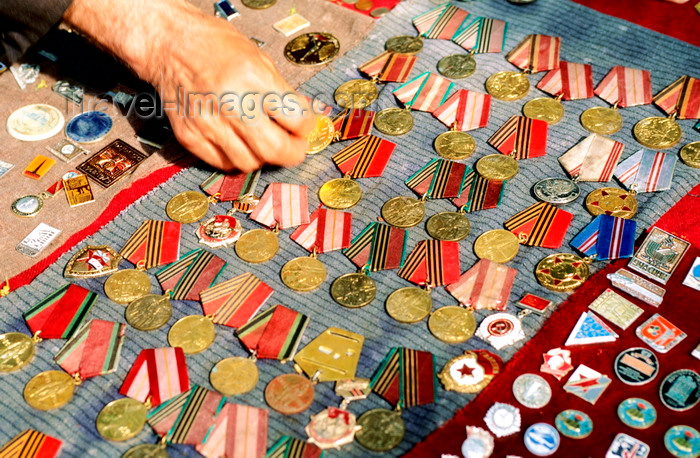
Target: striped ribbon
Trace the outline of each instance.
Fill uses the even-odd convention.
[[[515,151],[514,159],[522,159],[540,157],[546,155],[546,148],[548,133],[548,125],[546,121],[528,118],[523,116],[512,116],[488,139],[488,143],[502,153],[507,155]]]
[[[185,357],[182,348],[165,347],[161,348],[145,349],[141,351],[129,370],[119,391],[123,395],[145,403],[150,397],[150,404],[155,407],[190,389],[188,372]]]
[[[433,159],[407,180],[405,184],[420,196],[426,196],[432,199],[452,198],[461,196],[463,182],[467,173],[467,167],[465,164],[443,159]]]
[[[225,402],[225,398],[220,394],[214,391],[195,385],[189,392],[186,400],[177,418],[167,434],[166,438],[169,443],[195,445],[201,444]]]
[[[244,273],[200,292],[200,299],[204,315],[212,316],[212,323],[238,328],[250,320],[272,295],[274,290],[251,273]]]
[[[224,269],[227,264],[224,260],[203,249],[196,249],[187,253],[179,260],[167,266],[156,273],[156,277],[164,291],[172,290],[172,300],[199,300],[199,294],[213,284]]]
[[[460,273],[459,244],[453,241],[431,240],[421,240],[408,256],[405,263],[398,272],[398,276],[418,285],[428,285],[433,287],[451,284],[459,279]]]
[[[562,95],[562,100],[574,100],[591,98],[594,94],[593,90],[592,67],[590,64],[585,64],[560,61],[559,68],[548,71],[537,85],[537,88],[554,96]]]
[[[57,456],[62,445],[62,441],[34,430],[30,429],[24,431],[12,439],[0,449],[0,458],[53,458]]]
[[[255,193],[255,189],[259,180],[261,170],[248,173],[236,172],[231,174],[227,174],[219,171],[215,172],[202,183],[200,187],[205,193],[211,196],[216,196],[218,200],[223,202],[240,200],[246,196],[251,195]]]
[[[432,353],[418,350],[414,350],[402,347],[393,347],[381,362],[380,366],[369,384],[372,390],[392,405],[398,405],[402,408],[406,408],[433,403],[437,398],[437,382],[435,372],[435,358]]]
[[[624,144],[596,134],[592,134],[571,148],[558,159],[560,163],[570,176],[578,176],[579,181],[583,181],[606,182],[610,180],[617,165],[620,157],[624,148]]]
[[[345,114],[334,119],[334,127],[336,134],[336,141],[340,141],[350,139],[366,136],[370,134],[376,112],[362,109],[355,108]]]
[[[652,102],[651,85],[651,76],[649,71],[620,66],[614,66],[602,80],[595,89],[594,93],[604,100],[613,105],[617,103],[620,108],[649,104]]]
[[[308,198],[308,187],[304,185],[299,185],[275,182],[269,184],[254,211],[250,214],[250,218],[265,226],[272,228],[276,226],[281,230],[309,223]]]
[[[369,270],[373,272],[400,268],[403,264],[406,256],[407,234],[406,230],[377,222],[372,222],[357,236],[353,240],[344,253],[359,269],[369,265]]]
[[[108,321],[94,319],[85,323],[65,344],[54,357],[54,361],[65,371],[71,375],[79,374],[80,378],[84,380],[92,377],[104,375],[112,372],[116,369],[119,359],[125,332],[125,324]]]
[[[175,423],[195,386],[189,390],[173,397],[147,413],[147,421],[156,434],[160,436],[165,436]]]
[[[406,82],[418,58],[414,55],[394,53],[388,51],[384,51],[360,66],[358,70],[370,77],[382,82]]]
[[[651,151],[647,150],[640,150],[620,163],[615,169],[614,176],[628,189],[634,188],[637,192],[650,192],[661,191],[670,189],[676,163],[678,158],[677,155]]]
[[[448,7],[444,9],[433,23],[429,29],[424,33],[424,37],[431,39],[436,39],[451,40],[454,35],[460,27],[467,19],[470,15],[468,11],[462,9],[448,3]]]
[[[299,226],[289,237],[310,252],[323,253],[334,251],[350,247],[352,226],[352,213],[322,208],[318,208],[312,213],[309,224]]]
[[[469,51],[477,53],[497,53],[502,52],[504,48],[507,28],[507,24],[505,21],[481,17],[477,17],[470,22],[465,21],[452,38],[452,41]]]
[[[678,119],[696,119],[700,118],[700,80],[686,75],[684,75],[657,94],[653,97],[652,101],[669,115],[675,114]]]
[[[166,221],[146,220],[141,225],[127,241],[120,253],[124,258],[135,265],[144,263],[143,267],[147,269],[170,263],[178,259],[180,247],[181,224],[176,222]]]
[[[537,34],[532,34],[527,36],[514,48],[506,56],[506,60],[518,67],[524,70],[529,70],[533,73],[555,69],[559,67],[560,59],[560,54],[561,38]]]
[[[433,73],[426,72],[411,80],[405,83],[394,90],[393,93],[397,99],[413,110],[423,111],[432,113],[446,100],[448,92],[452,89],[453,83],[448,79]]]
[[[217,416],[213,425],[201,444],[197,444],[195,448],[198,452],[207,458],[259,458],[265,454],[267,444],[268,426],[268,411],[264,409],[232,403],[224,404],[222,409]]]
[[[580,232],[569,244],[586,256],[591,256],[596,255],[596,260],[610,260],[622,258],[628,258],[632,256],[634,251],[634,244],[636,228],[636,222],[633,220],[610,216],[605,214],[599,215]]]
[[[292,360],[296,352],[304,332],[309,322],[309,318],[305,315],[281,305],[276,305],[260,314],[242,326],[238,328],[236,334],[243,344],[260,359]]]
[[[507,307],[510,295],[518,269],[485,259],[481,259],[471,268],[462,274],[458,281],[448,286],[446,290],[462,304],[478,310],[483,309],[504,311]]]
[[[504,222],[504,227],[518,237],[527,236],[526,240],[520,243],[530,246],[537,246],[547,248],[559,248],[573,218],[573,214],[558,208],[553,205],[546,202],[539,202],[518,213]]]
[[[264,458],[322,458],[324,455],[324,451],[315,445],[289,436],[282,436],[267,452]]]
[[[454,128],[460,131],[468,131],[487,126],[490,112],[491,100],[491,95],[460,89],[451,96],[433,112],[434,116],[449,128]]]
[[[467,212],[473,212],[481,210],[496,208],[500,205],[505,188],[505,182],[487,179],[470,170],[466,176],[462,188],[462,193],[460,197],[451,199],[453,204]]]
[[[435,7],[426,12],[414,17],[412,20],[412,22],[418,32],[419,35],[423,35],[428,32],[433,25],[444,11],[448,8],[449,4],[445,2],[445,4]]]
[[[76,331],[83,323],[92,307],[97,299],[97,294],[73,283],[63,286],[23,313],[23,315],[32,334],[39,332],[42,339],[67,339],[72,337]]]
[[[368,135],[355,141],[332,156],[333,161],[341,172],[351,178],[359,178],[378,177],[382,175],[394,151],[396,144],[373,135]]]

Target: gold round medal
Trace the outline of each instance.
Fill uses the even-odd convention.
[[[473,74],[476,69],[476,62],[471,54],[456,54],[444,57],[438,62],[437,67],[438,72],[447,78],[454,79],[460,79],[465,78]]]
[[[367,449],[377,452],[385,452],[393,449],[401,443],[405,434],[405,425],[399,412],[383,409],[373,409],[362,414],[357,420],[357,424],[363,427],[356,433],[355,438],[359,444]]]
[[[476,321],[472,312],[462,307],[456,306],[445,306],[430,314],[428,322],[428,327],[432,335],[443,342],[451,344],[463,343],[473,336],[476,329]]]
[[[429,315],[432,308],[432,299],[429,292],[423,289],[416,287],[405,287],[391,293],[386,300],[386,309],[388,314],[397,321],[404,323],[414,323],[422,320]]]
[[[264,394],[265,400],[270,407],[274,410],[285,415],[292,415],[300,413],[307,409],[313,403],[314,395],[314,387],[312,382],[307,378],[298,374],[282,374],[269,382],[265,389]]]
[[[256,365],[250,358],[236,357],[229,357],[218,362],[212,369],[209,377],[212,387],[224,396],[232,396],[249,392],[255,388],[259,378],[259,373]]]
[[[307,148],[306,155],[313,155],[323,151],[326,147],[330,145],[334,138],[335,132],[333,121],[327,116],[320,115],[316,115],[316,126],[306,137],[308,147]]]
[[[564,115],[564,107],[557,98],[541,97],[528,101],[523,107],[523,113],[525,117],[545,121],[550,125],[554,124],[560,121]]]
[[[503,263],[510,261],[518,254],[520,246],[518,238],[512,232],[502,229],[494,229],[486,232],[480,235],[474,242],[474,249],[476,256],[480,259],[487,259],[494,262]]]
[[[372,104],[378,97],[378,89],[376,84],[370,80],[360,79],[355,79],[342,84],[334,91],[334,98],[337,104],[342,108],[355,109],[362,109]]]
[[[690,167],[696,168],[700,168],[700,140],[695,142],[689,143],[682,147],[680,151],[680,157],[684,164]]]
[[[276,3],[276,0],[241,0],[241,3],[247,7],[253,9],[266,9],[272,6]]]
[[[281,272],[281,278],[284,284],[294,291],[305,292],[311,291],[316,289],[325,281],[326,275],[326,268],[317,258],[309,256],[293,258],[283,266]]]
[[[61,407],[68,403],[72,398],[74,393],[75,381],[70,375],[63,371],[55,370],[51,370],[37,374],[26,384],[23,394],[26,401],[33,408],[44,411],[56,409]]]
[[[546,288],[554,291],[563,292],[574,290],[580,286],[589,277],[590,273],[587,261],[573,254],[565,253],[560,253],[548,256],[540,261],[536,267],[535,272],[538,282]]]
[[[178,347],[182,348],[185,354],[194,354],[199,353],[205,350],[214,342],[216,333],[214,325],[210,319],[204,316],[196,315],[191,315],[179,319],[170,329],[167,336],[170,347]]]
[[[485,84],[488,93],[497,99],[504,101],[512,101],[517,100],[526,96],[530,88],[530,84],[528,79],[524,73],[509,71],[502,71],[492,75],[487,79]]]
[[[259,229],[255,229],[250,231],[243,233],[235,245],[235,251],[239,258],[248,263],[263,263],[273,259],[279,248],[278,236],[272,230]]]
[[[361,11],[367,11],[371,9],[373,7],[374,3],[370,0],[359,0],[354,4],[357,9]]]
[[[476,170],[481,176],[490,180],[501,181],[505,181],[511,179],[518,173],[519,167],[516,159],[509,155],[497,154],[491,154],[481,158],[477,161],[475,166]]]
[[[381,209],[381,215],[385,222],[393,226],[401,228],[407,228],[416,226],[422,221],[425,215],[425,206],[423,201],[410,197],[399,196],[391,199],[384,203]]]
[[[587,131],[602,135],[609,135],[618,131],[622,128],[623,122],[622,117],[616,108],[600,107],[594,107],[584,111],[581,116],[580,119],[582,125]]]
[[[136,400],[129,398],[123,398],[108,403],[99,413],[96,420],[96,428],[100,435],[107,440],[114,441],[125,441],[134,437],[140,433],[145,425],[146,421],[147,410],[146,405]]]
[[[172,315],[172,307],[168,295],[147,294],[135,300],[128,305],[125,312],[126,321],[133,327],[141,331],[152,331],[160,328],[166,324],[170,319]]]
[[[460,160],[465,159],[471,156],[475,150],[476,146],[476,143],[473,137],[468,133],[460,131],[449,131],[441,134],[435,139],[434,144],[435,149],[439,156],[446,159],[455,160]]]
[[[585,205],[589,212],[594,216],[602,214],[628,219],[632,218],[636,215],[638,204],[634,194],[619,188],[607,187],[596,189],[587,195]]]
[[[375,281],[370,277],[362,273],[349,273],[337,278],[331,285],[331,296],[337,303],[345,307],[352,308],[357,308],[366,306],[376,297],[377,289]]]
[[[388,39],[385,43],[385,49],[390,52],[402,54],[415,54],[421,51],[423,47],[423,39],[418,36],[411,36],[403,35],[401,36],[396,36]]]
[[[203,218],[207,214],[210,202],[208,197],[200,192],[192,191],[185,191],[171,198],[166,207],[166,213],[171,220],[184,224],[188,224],[196,222]]]
[[[653,149],[665,149],[673,146],[681,140],[682,132],[681,128],[673,119],[661,117],[650,117],[640,121],[634,126],[633,131],[635,137],[639,143],[648,148]]]
[[[374,121],[375,128],[386,135],[397,136],[405,134],[412,130],[414,123],[413,117],[409,109],[393,107],[379,111],[375,116]]]
[[[340,44],[336,37],[329,33],[317,32],[310,32],[298,36],[289,41],[284,48],[284,56],[291,62],[298,65],[307,66],[315,66],[329,63],[338,56],[340,48]]]
[[[459,212],[442,212],[434,215],[429,218],[426,224],[426,230],[430,236],[437,240],[450,241],[459,241],[467,237],[470,231],[470,223],[465,213]]]
[[[114,302],[121,304],[126,305],[149,293],[151,288],[151,283],[147,274],[141,270],[133,269],[124,269],[113,274],[104,282],[104,290],[106,295]]]
[[[131,448],[124,453],[120,458],[170,458],[165,447],[159,444],[141,444]]]
[[[0,334],[0,372],[9,372],[17,370],[25,366],[33,359],[34,353],[34,342],[32,338],[24,334],[16,332],[11,332]]]
[[[361,199],[363,194],[360,186],[356,182],[348,178],[344,177],[331,180],[322,185],[319,191],[319,200],[326,206],[333,209],[347,209],[356,205]]]

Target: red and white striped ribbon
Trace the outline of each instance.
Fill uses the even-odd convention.
[[[319,208],[312,213],[310,223],[299,227],[291,234],[290,238],[311,252],[315,248],[317,253],[323,253],[346,248],[350,246],[352,226],[352,213],[323,208]]]
[[[268,424],[268,411],[264,409],[232,403],[227,403],[218,414],[214,423],[204,442],[195,446],[196,450],[207,458],[259,458],[265,455],[267,446]]]
[[[620,108],[649,104],[652,102],[651,83],[651,76],[649,71],[621,66],[614,66],[598,85],[595,89],[594,93],[604,100],[613,105],[617,103]]]
[[[557,96],[562,95],[562,100],[574,100],[591,98],[594,94],[593,90],[592,69],[591,65],[561,61],[558,69],[551,70],[543,77],[537,85],[537,88],[552,95]]]
[[[476,309],[505,310],[507,306],[511,290],[517,273],[516,269],[485,259],[481,259],[471,268],[461,275],[460,279],[447,287],[448,292],[462,304]]]
[[[307,186],[275,182],[269,184],[255,209],[250,215],[250,219],[254,220],[265,226],[272,228],[276,226],[281,230],[309,223],[308,198],[307,196],[308,190]]]
[[[433,73],[425,72],[417,77],[394,90],[393,93],[397,99],[412,109],[420,111],[433,112],[443,103],[449,91],[451,90],[453,83],[448,79]]]
[[[610,180],[624,148],[624,144],[596,134],[592,134],[570,149],[558,159],[560,163],[569,174],[573,177],[578,175],[580,181],[606,182]]]
[[[560,59],[560,54],[561,38],[536,34],[528,36],[512,50],[507,54],[506,59],[516,66],[524,70],[531,70],[532,73],[555,69],[559,67]]]
[[[118,393],[144,403],[150,396],[150,403],[154,407],[190,389],[188,373],[184,353],[181,347],[168,347],[166,348],[144,349],[140,353],[128,373]]]
[[[476,53],[495,53],[502,52],[505,42],[505,37],[507,26],[505,21],[481,17],[478,17],[470,22],[465,21],[466,26],[462,25],[452,38],[452,41],[469,51],[473,51]]]
[[[491,95],[460,89],[450,97],[433,112],[434,116],[450,128],[454,127],[460,131],[468,131],[487,126],[490,112],[491,100]]]

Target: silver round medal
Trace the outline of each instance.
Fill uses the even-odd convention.
[[[552,396],[552,391],[550,386],[544,378],[536,374],[528,373],[519,376],[514,380],[512,388],[514,396],[519,403],[528,408],[537,409],[541,408],[548,404]]]
[[[504,437],[519,432],[521,427],[521,416],[518,408],[509,404],[496,402],[488,410],[484,418],[484,422],[494,435],[498,437]]]
[[[567,178],[546,178],[536,183],[533,187],[533,192],[536,198],[542,201],[557,205],[567,204],[577,199],[580,195],[580,188],[575,181]]]

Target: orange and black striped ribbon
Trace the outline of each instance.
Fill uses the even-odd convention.
[[[225,401],[224,397],[218,393],[199,386],[194,386],[190,391],[186,401],[175,422],[168,432],[166,439],[169,443],[176,444],[182,444],[197,445],[202,443],[210,427],[214,422],[217,413],[219,412]]]
[[[467,173],[467,165],[460,163],[442,159],[433,159],[407,180],[405,184],[420,196],[427,196],[432,199],[451,198],[460,197],[462,190],[462,185]]]
[[[675,114],[678,119],[696,119],[700,118],[700,79],[685,75],[675,81],[653,97],[652,101],[669,115]]]
[[[172,300],[198,300],[200,292],[210,287],[227,264],[224,260],[202,249],[198,249],[185,254],[182,259],[173,263],[155,274],[163,290],[172,290]]]
[[[332,156],[332,159],[343,175],[349,175],[350,178],[356,178],[377,177],[381,176],[397,144],[373,135],[369,135],[359,139]]]
[[[546,202],[539,202],[518,213],[504,222],[504,227],[520,238],[522,233],[526,238],[520,242],[529,246],[536,246],[554,248],[558,248],[567,230],[573,215]],[[553,247],[551,242],[558,240],[559,244],[554,243]]]
[[[0,458],[52,458],[58,455],[62,442],[59,440],[34,430],[29,429],[16,436],[0,449]]]
[[[401,347],[393,347],[382,361],[379,368],[370,382],[370,388],[393,406],[399,404],[402,408],[406,408],[433,403],[437,398],[437,383],[435,371],[435,358],[433,353]]]
[[[374,118],[376,113],[372,111],[354,108],[345,114],[334,119],[334,128],[337,136],[335,140],[339,141],[361,137],[365,136],[370,134],[372,127]]]
[[[473,212],[486,209],[490,209],[499,207],[505,186],[505,182],[501,181],[489,180],[481,176],[476,176],[472,184],[469,194],[469,198],[467,204],[463,207],[466,212]]]
[[[398,272],[399,276],[415,284],[421,285],[438,286],[447,285],[458,280],[460,275],[459,247],[458,242],[437,240],[424,240],[419,242],[407,258],[403,266]]]
[[[377,222],[372,222],[360,234],[353,239],[349,247],[343,252],[359,269],[369,265],[369,270],[373,272],[400,268],[405,261],[407,240],[406,230]]]
[[[548,133],[548,125],[545,121],[533,119],[522,116],[512,116],[488,139],[488,143],[504,154],[510,154],[515,150],[514,159],[521,159],[539,157],[546,154],[546,145]]]
[[[401,349],[400,347],[393,347],[382,361],[377,371],[370,382],[370,389],[392,405],[398,404],[400,400],[400,391],[399,372]]]
[[[169,221],[146,220],[141,225],[127,241],[120,253],[125,259],[136,265],[143,262],[143,267],[147,269],[169,263],[173,262],[178,258],[179,254],[180,239],[181,227],[180,223]]]
[[[321,458],[323,455],[323,450],[313,444],[288,436],[282,436],[267,452],[264,458]]]

